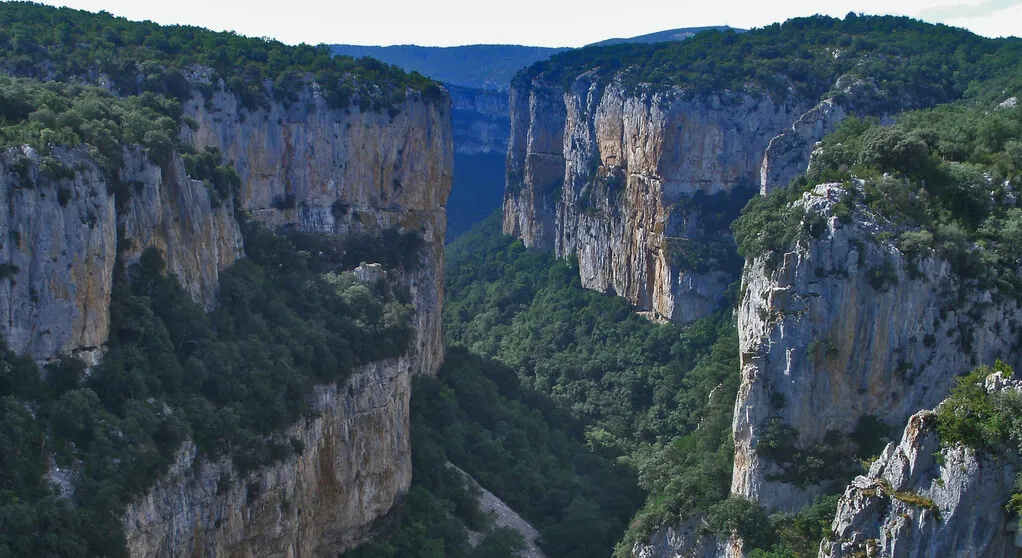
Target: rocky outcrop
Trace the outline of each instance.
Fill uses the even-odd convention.
[[[704,516],[699,514],[679,524],[662,527],[651,535],[648,541],[635,545],[631,554],[636,558],[714,558],[728,556],[726,541],[722,540],[708,532]]]
[[[835,216],[835,208],[847,194],[841,185],[829,184],[805,193],[797,205],[807,211],[799,242],[774,265],[765,255],[747,263],[738,315],[741,368],[741,381],[734,416],[735,458],[732,491],[770,508],[794,512],[812,501],[829,479],[821,478],[785,479],[785,470],[756,451],[763,436],[773,427],[783,428],[799,449],[825,441],[836,459],[847,458],[853,448],[845,435],[853,432],[863,417],[874,417],[889,425],[901,424],[920,408],[931,408],[945,397],[955,378],[977,364],[1001,358],[1013,365],[1018,365],[1018,310],[1015,302],[990,291],[965,288],[948,263],[927,250],[912,258],[899,251],[891,239],[894,231],[860,205],[845,222]],[[817,222],[816,238],[809,234],[806,223]]]
[[[317,386],[314,407],[316,414],[278,435],[282,441],[291,440],[295,455],[246,475],[238,474],[228,458],[214,463],[199,457],[193,444],[184,446],[170,472],[142,498],[128,505],[123,520],[130,555],[137,558],[192,557],[196,556],[281,557],[335,556],[363,539],[373,521],[387,512],[407,489],[411,480],[409,433],[410,359],[403,358],[373,363],[356,369],[344,386]]]
[[[411,93],[396,110],[379,112],[331,108],[313,86],[303,90],[295,102],[251,110],[243,108],[235,95],[219,90],[208,100],[198,95],[185,105],[185,114],[195,126],[184,130],[182,135],[198,147],[216,147],[237,170],[242,180],[240,200],[242,208],[267,225],[293,227],[303,231],[324,232],[345,235],[355,232],[375,232],[391,226],[421,233],[426,246],[421,267],[406,279],[415,305],[416,350],[411,367],[417,373],[434,374],[442,359],[441,316],[443,273],[443,242],[446,222],[444,206],[451,187],[453,154],[449,104],[424,101]]]
[[[241,235],[230,202],[215,207],[202,183],[186,177],[180,158],[175,156],[162,168],[150,162],[141,150],[125,149],[119,180],[129,184],[126,207],[116,210],[113,186],[83,150],[53,152],[52,159],[72,171],[73,176],[55,177],[40,169],[41,156],[29,148],[8,150],[0,156],[0,196],[4,209],[0,211],[0,260],[12,267],[0,282],[0,334],[12,349],[43,362],[60,354],[74,353],[93,363],[109,333],[109,306],[119,239],[125,264],[132,264],[146,247],[163,249],[170,269],[196,298],[210,306],[215,298],[218,273],[242,255]]]
[[[715,222],[703,208],[715,203],[718,211],[736,213],[753,193],[769,142],[811,107],[797,100],[776,103],[771,97],[737,92],[703,95],[678,90],[629,92],[615,82],[606,86],[583,75],[566,90],[538,82],[513,84],[511,96],[512,125],[504,209],[504,233],[521,237],[527,246],[555,250],[559,257],[577,256],[583,287],[619,294],[654,317],[683,322],[693,321],[720,307],[725,287],[736,278],[739,265],[725,261],[733,252],[725,219]]]
[[[861,556],[911,557],[976,556],[1017,556],[1022,542],[1017,536],[1019,520],[1005,512],[1005,503],[1011,493],[1020,466],[1017,457],[984,455],[963,447],[942,447],[935,426],[935,413],[923,410],[910,418],[900,442],[889,444],[867,475],[857,477],[847,489],[839,502],[833,525],[833,535],[821,544],[820,558],[831,558]]]
[[[767,195],[771,189],[788,184],[791,179],[805,171],[808,166],[813,148],[818,141],[833,130],[848,114],[845,107],[831,98],[821,102],[796,120],[788,130],[771,139],[764,154],[759,174],[760,195]]]

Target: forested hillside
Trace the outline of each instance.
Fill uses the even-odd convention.
[[[5,23],[0,32],[0,69],[11,75],[58,81],[80,80],[90,83],[103,76],[120,95],[136,95],[149,92],[182,99],[196,89],[211,94],[219,77],[249,107],[264,105],[272,94],[278,100],[291,100],[304,85],[309,74],[323,89],[324,95],[333,106],[346,107],[353,99],[365,108],[387,109],[404,98],[408,87],[441,99],[444,94],[434,81],[415,73],[406,73],[396,67],[368,58],[358,60],[333,54],[327,46],[289,46],[276,42],[185,26],[163,26],[150,22],[133,22],[104,13],[96,14],[65,8],[51,9],[27,2],[5,2],[0,5],[0,19]],[[212,73],[197,81],[195,74]],[[266,81],[272,83],[272,90],[265,87]]]
[[[681,87],[702,92],[730,90],[748,87],[781,94],[790,93],[816,98],[830,90],[836,77],[847,74],[873,82],[888,95],[887,102],[893,105],[908,98],[919,106],[949,101],[965,93],[974,80],[1007,80],[1018,75],[1017,59],[1022,51],[1022,40],[1015,38],[991,40],[961,29],[929,24],[908,18],[847,15],[844,20],[823,16],[792,19],[748,32],[711,30],[681,42],[617,45],[564,52],[537,63],[515,77],[523,82],[537,77],[549,84],[566,84],[587,70],[605,82],[617,75],[626,86]]]

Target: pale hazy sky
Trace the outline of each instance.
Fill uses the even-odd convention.
[[[232,30],[244,35],[273,37],[287,43],[342,43],[376,45],[411,44],[444,46],[481,43],[518,44],[549,46],[578,46],[611,37],[628,37],[671,28],[725,24],[742,28],[758,27],[789,18],[820,13],[841,17],[849,12],[907,15],[929,21],[964,27],[986,36],[1022,35],[1022,0],[573,0],[338,0],[331,2],[313,0],[41,0],[46,4],[67,6],[92,11],[104,10],[130,19],[196,25],[218,30]]]

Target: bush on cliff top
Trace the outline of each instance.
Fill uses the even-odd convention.
[[[447,96],[437,83],[417,73],[405,73],[397,67],[369,58],[357,60],[344,56],[333,56],[329,46],[286,45],[277,41],[245,37],[229,32],[215,32],[191,26],[164,26],[149,22],[134,22],[102,12],[97,14],[65,8],[54,8],[27,2],[0,2],[0,67],[8,74],[52,80],[95,82],[99,75],[107,76],[120,95],[137,95],[147,91],[185,100],[197,86],[185,76],[193,65],[211,68],[217,77],[250,108],[262,106],[272,99],[279,101],[294,100],[308,74],[321,86],[324,97],[333,106],[346,109],[357,96],[364,110],[392,109],[404,100],[408,89],[421,92],[427,99],[442,100]],[[200,86],[210,92],[212,86]]]
[[[871,100],[874,109],[891,111],[903,105],[926,106],[962,97],[975,80],[1000,79],[1008,72],[1018,76],[1022,42],[1017,39],[990,40],[959,29],[899,17],[847,15],[844,20],[821,16],[794,19],[745,32],[708,30],[684,41],[592,47],[559,53],[520,72],[514,79],[520,85],[537,78],[545,83],[566,86],[587,71],[595,80],[606,82],[618,75],[627,88],[647,83],[654,88],[679,87],[700,92],[719,92],[749,88],[768,91],[783,97],[791,90],[814,100],[832,88],[837,77],[848,74],[873,82],[886,93],[886,97]]]
[[[178,101],[149,93],[137,97],[117,98],[99,87],[39,82],[35,80],[16,78],[0,75],[0,149],[28,145],[45,154],[57,146],[69,148],[84,147],[108,178],[116,178],[125,145],[141,145],[147,147],[151,160],[163,162],[171,149],[186,148],[177,142],[181,109]]]

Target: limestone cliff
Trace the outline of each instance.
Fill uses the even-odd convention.
[[[123,262],[130,265],[148,246],[163,249],[169,268],[198,300],[212,305],[217,286],[218,273],[242,255],[241,235],[230,202],[214,207],[202,182],[189,179],[178,156],[163,168],[152,164],[141,150],[125,149],[120,179],[131,185],[130,200],[118,214],[112,185],[83,150],[54,152],[54,158],[67,168],[74,169],[73,177],[52,178],[40,169],[40,155],[29,148],[8,150],[0,156],[0,197],[4,208],[0,213],[0,259],[16,269],[0,284],[0,333],[12,349],[43,362],[59,354],[76,353],[93,362],[108,333],[110,298],[120,229]]]
[[[383,112],[329,108],[314,85],[306,88],[295,102],[248,110],[219,83],[208,100],[197,94],[186,105],[182,139],[198,147],[217,147],[240,174],[239,210],[270,226],[346,235],[394,227],[422,234],[424,246],[418,268],[389,278],[408,288],[414,305],[415,346],[401,358],[362,366],[343,385],[317,387],[316,415],[280,434],[282,440],[299,439],[305,451],[244,475],[236,473],[229,459],[213,463],[199,457],[191,443],[182,448],[177,462],[150,492],[128,505],[122,520],[132,556],[333,556],[357,543],[376,519],[388,512],[407,490],[411,479],[408,406],[411,374],[433,374],[442,362],[441,313],[445,202],[450,190],[453,152],[449,102],[425,100],[411,91],[395,109]],[[118,261],[129,267],[148,246],[164,252],[167,267],[196,299],[209,307],[215,303],[219,272],[244,254],[233,200],[216,201],[203,182],[188,178],[179,155],[159,166],[151,163],[142,148],[125,148],[116,186],[83,151],[55,151],[52,156],[74,175],[70,178],[48,175],[40,155],[25,147],[0,154],[0,263],[0,332],[13,349],[41,361],[72,352],[96,362],[110,327],[109,303]],[[372,280],[374,266],[367,266],[364,275]]]
[[[706,524],[704,515],[700,514],[675,525],[667,525],[662,527],[650,536],[649,540],[635,546],[632,551],[632,555],[636,558],[713,558],[729,556],[741,556],[740,551],[731,547],[729,542],[710,533]]]
[[[252,111],[240,107],[236,97],[220,91],[208,102],[198,97],[186,105],[186,113],[198,124],[184,135],[199,147],[217,147],[239,172],[242,183],[239,204],[268,225],[344,235],[393,227],[420,232],[425,242],[422,264],[413,272],[395,279],[408,286],[414,306],[415,347],[400,360],[370,364],[356,371],[343,387],[318,387],[317,416],[281,435],[302,440],[306,452],[245,476],[237,475],[228,461],[194,467],[194,450],[185,450],[174,469],[145,498],[129,506],[123,521],[133,556],[333,556],[362,540],[374,520],[385,514],[408,488],[411,478],[408,402],[411,373],[434,374],[442,359],[441,314],[445,202],[451,185],[452,147],[448,105],[426,102],[410,96],[398,112],[386,113],[332,109],[310,88],[297,103]]]
[[[582,284],[587,288],[617,293],[657,318],[689,322],[720,308],[725,287],[737,278],[739,264],[727,261],[733,254],[726,222],[719,214],[738,211],[756,188],[765,189],[767,184],[784,183],[806,168],[813,144],[846,114],[836,109],[819,118],[816,103],[790,95],[783,102],[763,93],[726,92],[698,94],[679,89],[626,91],[618,82],[607,84],[583,74],[566,89],[535,80],[517,80],[512,86],[510,106],[512,121],[507,163],[507,184],[504,202],[504,233],[521,237],[527,246],[555,250],[559,257],[578,256]]]
[[[318,414],[280,434],[281,440],[300,439],[304,448],[302,454],[246,475],[238,475],[228,458],[214,463],[199,459],[193,444],[183,448],[171,471],[146,496],[128,505],[123,521],[130,555],[139,558],[188,557],[200,556],[279,557],[335,556],[365,537],[373,521],[387,512],[407,489],[411,480],[409,433],[410,359],[402,358],[369,364],[356,370],[344,386],[319,386],[313,406]]]
[[[393,226],[421,233],[426,245],[423,264],[407,281],[415,305],[416,353],[412,363],[413,372],[433,374],[439,366],[443,349],[440,329],[443,276],[442,251],[446,220],[444,206],[451,187],[453,156],[449,103],[436,104],[409,95],[397,111],[383,112],[330,108],[314,87],[304,89],[295,102],[251,111],[242,107],[237,97],[220,89],[209,101],[197,95],[183,108],[196,127],[183,130],[184,137],[199,147],[217,147],[242,177],[241,207],[266,224],[343,235],[361,231],[374,232]]]
[[[856,478],[842,495],[833,525],[833,535],[821,544],[820,557],[884,556],[923,557],[952,556],[1017,556],[1022,543],[1018,536],[1018,519],[1005,512],[1005,503],[1011,493],[1020,464],[1013,458],[984,455],[963,447],[942,448],[935,427],[935,414],[931,411],[921,411],[910,418],[900,442],[889,444],[867,474]],[[1003,389],[1009,386],[994,386],[988,380],[988,389]],[[1019,382],[1011,382],[1010,389],[1019,389]]]
[[[826,441],[828,456],[845,460],[854,448],[845,435],[852,433],[863,419],[875,418],[889,425],[900,424],[919,409],[931,408],[945,397],[955,378],[977,364],[1001,358],[1017,366],[1018,310],[1015,302],[990,291],[962,288],[950,265],[929,251],[910,259],[891,242],[892,229],[861,205],[844,221],[835,215],[835,208],[847,193],[840,184],[818,186],[795,203],[807,211],[804,224],[820,219],[824,225],[812,235],[807,232],[775,267],[766,256],[747,262],[738,314],[741,367],[741,383],[734,413],[735,458],[732,491],[772,509],[798,511],[834,478],[792,478],[790,470],[763,456],[756,448],[766,435],[781,433],[800,449]]]

